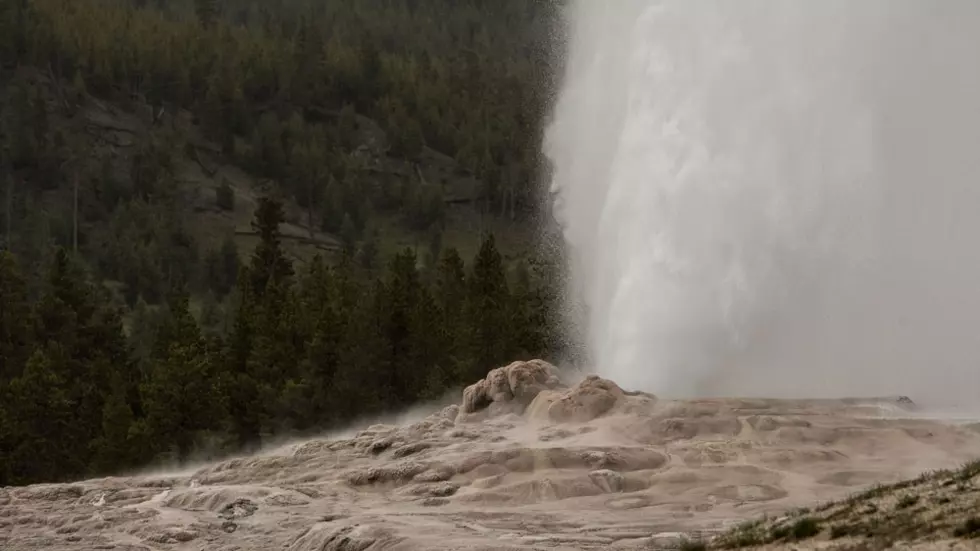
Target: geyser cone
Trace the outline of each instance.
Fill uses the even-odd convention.
[[[701,394],[838,395],[907,393],[925,400],[967,400],[980,396],[980,338],[980,248],[973,246],[980,206],[980,45],[980,5],[972,2],[834,1],[627,1],[608,3],[579,0],[569,7],[570,40],[565,78],[544,147],[553,164],[557,214],[574,255],[573,290],[588,303],[590,346],[599,372],[623,384],[670,396]]]

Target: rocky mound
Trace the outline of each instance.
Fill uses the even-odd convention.
[[[515,362],[507,366],[492,370],[486,378],[465,388],[457,422],[473,422],[508,414],[526,415],[529,419],[558,423],[584,423],[614,412],[636,411],[651,408],[655,403],[655,396],[643,393],[626,393],[614,382],[591,375],[570,388],[561,383],[558,371],[555,367],[539,359],[527,362]]]
[[[725,399],[672,401],[623,390],[611,381],[591,376],[573,385],[562,384],[557,369],[543,361],[518,362],[491,372],[485,379],[465,389],[461,402],[406,426],[373,425],[349,437],[316,439],[251,456],[228,460],[183,473],[111,478],[74,483],[0,489],[0,549],[228,550],[263,549],[310,551],[432,549],[648,549],[677,543],[680,533],[721,532],[737,521],[829,499],[840,498],[878,482],[892,482],[931,468],[950,467],[980,453],[980,433],[968,426],[913,418],[906,403],[895,399],[806,401]]]

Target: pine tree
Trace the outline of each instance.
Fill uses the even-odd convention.
[[[19,375],[30,352],[30,326],[28,326],[30,309],[27,299],[27,288],[13,255],[5,251],[0,251],[0,383],[7,381]]]
[[[256,382],[248,371],[248,362],[252,352],[257,314],[257,302],[252,286],[251,267],[245,266],[240,269],[239,278],[240,284],[236,298],[238,304],[228,344],[227,354],[225,355],[229,404],[229,412],[233,431],[240,449],[245,449],[259,444],[261,417]]]
[[[395,390],[383,364],[388,359],[383,329],[385,315],[384,288],[382,282],[375,282],[373,286],[365,289],[350,283],[342,283],[340,301],[347,304],[354,303],[357,307],[346,307],[345,312],[348,317],[344,325],[344,332],[338,348],[338,368],[333,380],[332,389],[337,422],[347,422],[359,415],[377,413],[383,410],[391,410],[388,406],[394,402]]]
[[[548,321],[545,317],[548,313],[545,298],[539,286],[533,281],[530,268],[526,262],[521,260],[514,266],[513,291],[508,309],[515,349],[518,353],[526,359],[531,356],[540,357],[546,349],[548,337],[547,332]]]
[[[27,363],[22,375],[11,381],[5,401],[8,408],[9,424],[9,474],[11,483],[20,484],[39,480],[54,481],[66,480],[85,473],[86,456],[74,453],[77,449],[74,409],[67,392],[69,381],[63,377],[64,369],[61,363],[62,354],[54,344],[53,353],[40,349],[33,354]]]
[[[344,329],[338,285],[332,270],[326,265],[321,257],[317,256],[311,264],[308,272],[299,289],[299,299],[302,311],[306,312],[306,330],[309,335],[309,341],[301,367],[302,378],[308,386],[308,398],[311,402],[309,407],[304,408],[308,417],[305,424],[326,423],[333,421],[335,412],[332,405],[333,383],[339,365],[338,350]],[[299,429],[305,428],[303,420],[298,418],[292,422]]]
[[[262,298],[268,286],[283,284],[294,273],[291,263],[285,256],[281,242],[280,224],[284,221],[284,216],[281,203],[269,197],[260,197],[252,225],[261,240],[252,254],[249,274],[251,281],[251,290],[257,298]]]
[[[13,416],[16,412],[10,411],[12,404],[12,398],[6,382],[0,380],[0,487],[6,486],[14,484],[13,475],[12,453],[15,442],[15,435],[13,432]]]
[[[441,322],[438,330],[442,333],[442,340],[444,344],[444,352],[447,358],[444,366],[446,382],[453,384],[466,384],[471,373],[472,355],[469,347],[468,328],[465,322],[466,305],[468,293],[466,285],[465,266],[456,249],[448,248],[443,253],[434,277],[434,290],[436,303],[439,309]]]
[[[493,235],[489,233],[484,239],[474,262],[468,283],[469,293],[467,308],[468,335],[474,362],[472,365],[469,379],[476,380],[483,377],[489,370],[503,362],[509,361],[513,348],[508,312],[510,305],[510,298],[501,257],[496,247]]]
[[[263,426],[272,433],[279,429],[284,409],[288,409],[288,405],[280,402],[280,397],[283,385],[290,380],[296,380],[305,342],[309,339],[300,330],[297,299],[291,289],[281,285],[269,286],[257,310],[254,324],[255,334],[250,355],[247,362],[247,372],[255,382],[259,391]]]
[[[411,316],[411,364],[419,371],[413,374],[414,384],[412,400],[425,399],[437,399],[456,384],[454,380],[452,358],[448,352],[448,333],[444,329],[444,320],[440,309],[428,288],[423,287],[420,291],[418,299]]]
[[[101,435],[93,442],[94,452],[92,472],[107,474],[131,467],[134,463],[137,457],[130,434],[135,420],[133,411],[128,400],[128,394],[126,382],[117,376],[112,381],[108,395],[103,406]]]
[[[158,452],[165,452],[173,445],[180,460],[186,459],[193,447],[197,432],[217,427],[223,418],[226,406],[211,354],[188,308],[187,295],[175,292],[170,301],[170,318],[161,328],[157,335],[149,378],[141,387],[143,404],[146,414],[146,425]]]
[[[388,379],[391,383],[397,406],[407,405],[412,399],[416,397],[421,386],[418,379],[424,375],[419,372],[420,366],[416,365],[412,354],[413,340],[413,316],[418,305],[421,288],[416,264],[417,260],[413,250],[407,249],[393,257],[390,263],[383,289],[384,313],[383,332],[387,347],[387,353],[381,367],[388,372]]]
[[[109,305],[108,298],[89,283],[84,273],[69,257],[62,248],[56,254],[48,275],[48,284],[32,316],[34,320],[33,339],[39,349],[46,350],[48,365],[55,366],[58,379],[71,382],[65,386],[65,395],[72,411],[71,435],[61,444],[81,466],[88,465],[94,449],[91,444],[101,434],[103,410],[107,390],[113,377],[119,376],[133,389],[131,401],[138,402],[135,392],[139,374],[132,367],[119,313]]]

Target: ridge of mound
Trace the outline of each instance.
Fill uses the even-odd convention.
[[[571,387],[562,384],[557,368],[540,359],[526,362],[515,362],[507,366],[492,370],[485,378],[465,389],[456,422],[473,422],[508,414],[524,415],[531,419],[556,423],[584,423],[617,411],[625,412],[651,408],[657,400],[653,395],[637,392],[627,393],[612,381],[591,375]]]
[[[292,551],[407,550],[651,549],[679,544],[682,533],[719,533],[735,522],[824,500],[841,499],[872,484],[894,482],[927,469],[949,467],[980,455],[980,433],[969,426],[916,418],[905,399],[793,400],[734,399],[663,400],[649,394],[625,391],[613,382],[593,376],[565,385],[556,367],[538,360],[499,367],[465,390],[459,402],[407,425],[375,424],[346,437],[325,437],[208,465],[193,471],[0,489],[0,549],[37,550],[102,549],[151,551],[285,549]]]

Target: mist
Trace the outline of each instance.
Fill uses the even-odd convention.
[[[941,2],[878,0],[858,2],[761,0],[639,1],[597,2],[578,0],[569,4],[565,76],[543,147],[553,166],[554,209],[573,257],[569,294],[584,301],[588,315],[572,319],[584,327],[595,370],[625,386],[674,397],[713,395],[812,397],[903,394],[936,405],[970,404],[980,397],[980,211],[980,4],[966,0]]]

